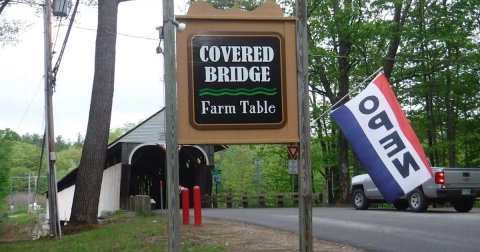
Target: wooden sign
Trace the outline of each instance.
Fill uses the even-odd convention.
[[[175,17],[177,21],[186,24],[186,29],[177,35],[176,43],[177,57],[178,123],[178,140],[180,144],[229,144],[268,143],[291,143],[298,142],[298,117],[295,18],[286,18],[278,5],[271,3],[265,4],[252,11],[242,11],[237,7],[227,10],[217,10],[201,0],[191,5],[187,15]]]

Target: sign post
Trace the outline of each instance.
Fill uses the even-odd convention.
[[[211,170],[212,178],[212,183],[215,184],[215,190],[216,196],[218,193],[218,185],[221,184],[221,170],[217,168],[215,168]]]
[[[299,251],[313,251],[312,228],[312,183],[311,160],[310,132],[309,101],[308,55],[307,32],[307,0],[296,0],[295,2],[298,21],[297,22],[297,64],[298,100],[300,144],[300,155],[299,174],[298,178],[299,184]]]
[[[289,156],[288,163],[288,173],[294,175],[298,174],[298,164],[297,155],[299,147],[297,146],[287,146],[287,151]],[[293,183],[292,186],[293,188]]]
[[[260,169],[262,165],[262,160],[260,157],[256,157],[253,159],[254,163],[254,169],[255,167],[254,176],[256,183],[256,190],[258,205],[259,203],[259,186],[259,182],[261,178],[261,171]]]
[[[179,187],[179,163],[177,129],[177,85],[176,76],[177,70],[176,65],[175,42],[175,27],[173,23],[168,21],[174,19],[174,0],[163,0],[163,16],[164,24],[163,28],[164,42],[164,72],[165,94],[165,117],[169,119],[165,123],[165,130],[167,133],[165,137],[166,141],[166,150],[167,190],[167,203],[168,211],[167,234],[168,238],[167,247],[167,251],[180,251],[180,219],[179,208],[180,202],[178,189]]]
[[[295,175],[298,175],[298,161],[297,157],[299,147],[290,145],[291,146],[287,146],[287,150],[289,158],[288,161],[288,173],[291,174],[292,182],[292,192],[295,192]]]

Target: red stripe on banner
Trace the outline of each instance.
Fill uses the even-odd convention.
[[[381,73],[372,81],[379,89],[382,92],[390,106],[398,122],[403,133],[412,145],[431,175],[433,176],[433,173],[431,167],[420,143],[406,116],[397,99],[391,88],[390,84],[384,73]]]

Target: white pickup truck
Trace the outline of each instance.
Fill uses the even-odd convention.
[[[469,212],[473,207],[475,199],[480,196],[480,168],[454,168],[432,167],[434,173],[433,177],[408,194],[393,202],[394,207],[399,210],[405,210],[408,208],[415,212],[425,212],[430,203],[437,203],[442,204],[448,202],[452,204],[456,211],[461,212]],[[370,203],[379,203],[386,202],[368,174],[364,174],[352,177],[351,192],[353,204],[356,209],[361,210],[369,209]]]

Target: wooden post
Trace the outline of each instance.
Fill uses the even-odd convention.
[[[175,25],[169,21],[174,19],[174,0],[163,0],[163,18],[164,22],[163,26],[164,38],[164,72],[165,94],[166,126],[165,130],[166,134],[166,157],[167,179],[168,224],[167,229],[168,240],[167,245],[167,251],[180,251],[180,225],[179,202],[179,169],[178,150],[177,127],[177,100],[176,77],[175,40]]]
[[[141,195],[136,195],[134,198],[135,211],[138,216],[142,215],[142,202]]]
[[[151,216],[152,214],[152,212],[151,199],[149,195],[142,195],[142,215],[145,216]]]
[[[233,208],[233,197],[231,193],[227,193],[229,194],[226,197],[226,202],[227,208]]]
[[[245,191],[242,197],[242,207],[244,208],[248,208],[248,195]]]
[[[310,151],[310,129],[309,106],[309,91],[308,87],[309,81],[308,75],[307,24],[307,0],[296,0],[297,24],[297,71],[298,93],[299,124],[300,142],[300,152],[298,168],[299,194],[299,251],[313,251],[312,234],[312,192]]]
[[[277,197],[277,203],[278,207],[283,207],[285,206],[284,201],[284,196],[283,194],[279,194]]]
[[[258,207],[263,208],[267,207],[266,206],[265,195],[258,195],[258,200],[259,204]]]
[[[128,210],[131,211],[136,211],[135,204],[135,196],[131,195],[129,198],[129,205]]]
[[[46,0],[43,7],[44,13],[44,30],[45,34],[44,38],[45,54],[45,111],[45,118],[46,116],[45,127],[46,146],[48,185],[49,218],[50,228],[50,234],[54,235],[57,240],[61,235],[60,222],[58,216],[57,187],[56,178],[56,167],[55,163],[56,159],[55,148],[55,142],[53,120],[53,112],[52,99],[53,91],[51,73],[52,65],[51,67],[52,53],[51,30],[51,0]]]

